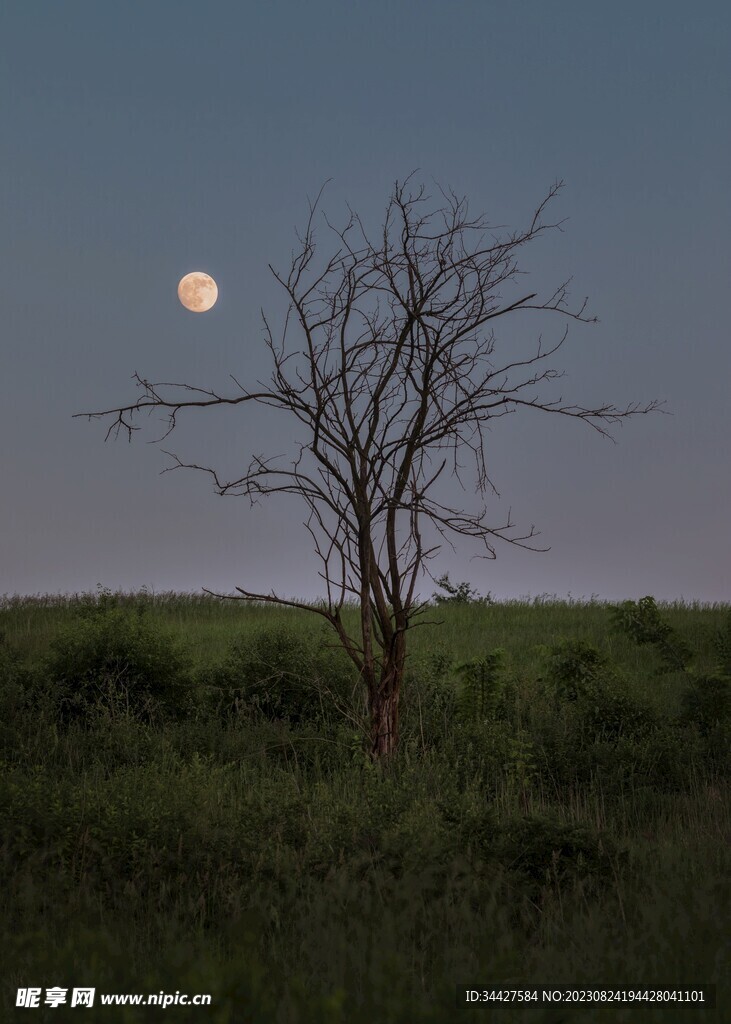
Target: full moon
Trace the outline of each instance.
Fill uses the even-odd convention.
[[[218,288],[215,281],[206,273],[195,271],[183,276],[178,285],[178,297],[183,306],[194,312],[205,312],[212,308],[218,298]]]

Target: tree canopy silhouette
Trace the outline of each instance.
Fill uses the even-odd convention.
[[[554,183],[524,229],[499,236],[483,217],[470,218],[467,200],[439,187],[443,205],[433,209],[423,186],[412,186],[413,175],[393,187],[380,233],[372,239],[353,210],[342,228],[323,220],[335,241],[334,254],[319,262],[314,228],[323,190],[310,206],[308,220],[286,274],[270,268],[289,299],[283,331],[276,337],[263,311],[264,336],[271,356],[271,378],[253,388],[231,376],[235,390],[229,395],[187,384],[155,383],[134,374],[142,393],[134,403],[78,416],[111,417],[107,438],[123,429],[131,441],[136,414],[164,410],[167,428],[160,442],[174,430],[178,414],[189,408],[260,403],[286,415],[301,434],[289,458],[254,455],[240,478],[225,481],[213,468],[187,463],[169,451],[174,468],[192,468],[210,474],[218,494],[297,496],[306,508],[306,526],[320,562],[325,597],[312,605],[236,587],[237,594],[219,597],[302,607],[327,619],[361,675],[369,708],[371,754],[376,759],[392,754],[398,746],[400,689],[404,674],[408,633],[427,604],[418,597],[417,584],[443,541],[469,537],[479,543],[484,557],[495,558],[494,539],[531,549],[535,530],[516,535],[509,515],[503,525],[489,525],[484,499],[492,484],[485,464],[485,430],[491,421],[526,408],[581,420],[606,437],[612,422],[659,409],[660,401],[619,409],[609,404],[589,408],[540,396],[540,386],[563,375],[544,363],[564,344],[570,322],[595,323],[584,302],[574,309],[568,303],[567,280],[543,299],[536,292],[507,294],[519,278],[517,256],[528,243],[561,225],[543,219],[563,183]],[[497,359],[496,322],[538,313],[560,319],[563,329],[547,349],[539,335],[533,351]],[[470,472],[470,487],[483,503],[471,512],[453,500]],[[359,630],[349,632],[341,615],[347,600],[359,604]],[[448,496],[443,481],[451,473],[453,479]]]

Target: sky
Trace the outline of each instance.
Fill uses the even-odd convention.
[[[286,298],[267,267],[286,268],[312,199],[329,178],[322,205],[330,220],[342,223],[349,204],[376,230],[395,182],[413,171],[433,195],[438,182],[469,198],[470,211],[510,228],[524,227],[555,179],[566,183],[551,212],[567,223],[526,250],[520,260],[543,295],[572,274],[571,298],[587,298],[598,325],[575,324],[551,365],[566,372],[560,391],[569,402],[627,404],[660,399],[672,415],[638,416],[613,429],[616,446],[580,422],[527,409],[499,421],[488,435],[488,471],[501,496],[489,499],[490,520],[539,530],[540,554],[497,543],[495,561],[477,560],[469,542],[443,551],[430,567],[499,600],[544,594],[576,598],[731,601],[731,433],[729,316],[731,197],[731,6],[716,0],[691,7],[673,0],[589,4],[575,0],[410,0],[225,2],[9,0],[0,6],[0,595],[116,590],[233,591],[234,587],[311,599],[323,594],[301,508],[293,497],[275,497],[252,509],[244,497],[219,497],[204,474],[169,467],[146,420],[132,442],[105,440],[106,424],[72,415],[132,402],[139,396],[131,375],[225,389],[230,374],[251,382],[270,373],[260,311],[281,323]],[[252,453],[290,451],[291,427],[251,406],[190,412],[164,445],[186,461],[243,471]],[[190,270],[204,270],[218,281],[219,302],[206,314],[188,313],[177,300],[177,282]],[[511,328],[502,343],[528,345],[556,326],[533,318]],[[469,509],[477,504],[469,493],[454,498]]]

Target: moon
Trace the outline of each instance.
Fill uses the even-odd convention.
[[[205,312],[211,309],[218,299],[218,288],[214,279],[204,272],[195,271],[185,275],[179,282],[177,291],[180,302],[187,309],[194,312]]]

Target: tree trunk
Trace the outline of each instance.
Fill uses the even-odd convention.
[[[399,736],[399,705],[400,687],[403,674],[403,667],[392,664],[384,667],[384,671],[371,703],[371,756],[373,760],[387,759],[397,751]]]

